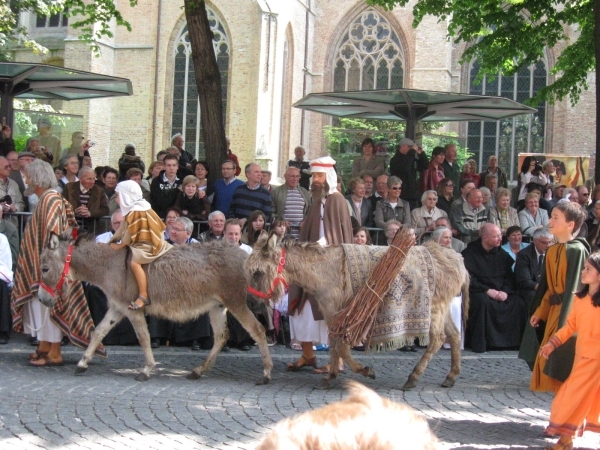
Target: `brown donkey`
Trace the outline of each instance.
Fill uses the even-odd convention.
[[[246,276],[250,282],[251,287],[263,293],[272,292],[272,299],[282,298],[284,283],[297,284],[316,297],[327,324],[331,322],[334,315],[344,307],[354,294],[342,246],[333,246],[323,247],[318,244],[288,242],[280,244],[275,235],[268,236],[264,232],[255,245],[254,250],[245,263]],[[435,287],[431,304],[431,320],[429,334],[429,344],[425,353],[413,370],[402,389],[406,390],[414,388],[431,359],[440,349],[447,335],[451,346],[451,369],[441,387],[453,387],[455,378],[460,372],[460,333],[453,324],[450,314],[450,305],[453,297],[462,291],[463,299],[462,315],[464,328],[468,312],[469,299],[468,295],[469,277],[460,254],[451,249],[444,248],[433,242],[429,242],[424,245],[430,253],[434,262]],[[351,357],[349,345],[330,335],[330,372],[322,381],[318,388],[329,388],[329,382],[338,376],[338,357],[342,358],[354,372],[374,378],[375,374],[372,368],[362,366]],[[285,252],[283,268],[281,262],[282,248]],[[411,280],[416,284],[420,280]]]
[[[226,310],[230,311],[258,344],[264,369],[263,375],[256,384],[265,384],[269,382],[273,365],[267,344],[264,327],[258,322],[248,307],[246,301],[247,282],[244,276],[243,265],[247,255],[241,248],[225,242],[216,242],[176,246],[156,261],[146,266],[151,304],[138,311],[129,310],[128,305],[138,296],[138,287],[128,262],[131,255],[127,249],[114,250],[105,244],[97,244],[92,240],[81,238],[74,242],[67,238],[54,235],[41,256],[42,282],[52,288],[57,285],[64,270],[67,254],[71,245],[72,257],[70,276],[78,280],[88,282],[102,289],[108,300],[109,308],[104,318],[92,334],[91,342],[77,366],[76,374],[86,371],[96,349],[108,332],[125,316],[131,321],[145,356],[145,366],[135,380],[146,381],[155,365],[150,343],[150,338],[144,313],[176,322],[186,322],[208,311],[214,335],[214,345],[205,361],[188,375],[188,379],[196,379],[210,370],[227,339]],[[56,297],[40,287],[39,300],[47,306],[52,307],[56,301]]]

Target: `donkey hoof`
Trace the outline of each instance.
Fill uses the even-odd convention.
[[[455,380],[451,378],[447,377],[443,383],[442,382],[441,387],[446,388],[452,388],[455,384]]]
[[[149,376],[143,373],[139,373],[135,378],[135,380],[140,382],[144,382],[148,380],[149,380]]]
[[[374,369],[371,367],[370,367],[367,366],[362,369],[361,374],[366,377],[373,379],[376,379],[376,375]]]
[[[315,389],[320,390],[327,390],[331,388],[329,380],[325,379],[322,379],[319,384],[315,386]]]
[[[88,368],[87,367],[83,367],[77,366],[75,370],[75,375],[80,375],[86,372]]]
[[[407,391],[412,389],[416,387],[417,385],[417,381],[415,380],[409,379],[401,389],[403,391]]]
[[[197,373],[194,371],[193,371],[185,377],[189,380],[196,380],[201,378],[201,375]]]
[[[264,385],[269,384],[270,380],[271,381],[269,377],[263,376],[257,381],[256,381],[255,385]]]

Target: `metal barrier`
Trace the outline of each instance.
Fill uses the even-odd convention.
[[[77,218],[81,229],[94,235],[98,235],[111,229],[110,221],[112,216],[102,216],[104,217],[87,219]],[[23,234],[25,226],[32,212],[11,212],[3,214],[7,219],[10,218],[12,223],[17,227],[20,240]],[[209,229],[207,221],[193,221],[194,225],[194,230],[193,237],[198,238],[200,234]],[[368,227],[367,229],[371,235],[373,244],[377,245],[379,239],[384,237],[382,228]],[[266,228],[268,232],[271,226],[267,224]]]

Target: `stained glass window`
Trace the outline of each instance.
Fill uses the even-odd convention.
[[[546,103],[537,105],[538,112],[531,116],[522,116],[497,122],[468,122],[468,149],[474,154],[480,171],[486,167],[490,155],[498,156],[500,169],[507,171],[510,179],[515,180],[518,173],[518,153],[544,153]],[[475,61],[472,65],[470,72],[470,86],[469,93],[473,94],[502,96],[522,103],[533,96],[547,84],[547,72],[545,64],[541,61],[529,67],[523,68],[513,75],[507,77],[500,74],[492,80],[485,77],[481,83],[475,85],[474,81],[479,71],[479,64]]]
[[[349,27],[343,36],[337,51],[334,63],[333,86],[333,91],[344,91],[401,88],[403,84],[403,55],[398,37],[386,19],[378,12],[371,10],[367,10],[360,15]]]
[[[205,155],[204,140],[202,134],[200,120],[200,105],[194,71],[191,46],[186,25],[176,42],[174,60],[173,100],[171,136],[180,132],[185,140],[185,148],[193,154],[198,159],[203,159]],[[225,124],[226,114],[229,63],[230,53],[230,44],[224,27],[221,20],[208,6],[207,11],[210,26],[213,33],[213,45],[216,56],[221,78],[222,99],[223,107],[223,121]]]

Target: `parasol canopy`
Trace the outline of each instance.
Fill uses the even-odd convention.
[[[0,91],[1,97],[0,116],[12,127],[13,115],[13,98],[44,100],[78,100],[133,95],[132,86],[130,80],[126,79],[61,67],[41,64],[14,62],[0,62]]]
[[[302,109],[345,118],[407,121],[406,136],[414,139],[416,125],[417,121],[443,122],[456,121],[496,121],[521,115],[537,113],[537,110],[512,100],[503,97],[410,89],[393,89],[389,90],[353,91],[318,93],[310,93],[292,106]]]

